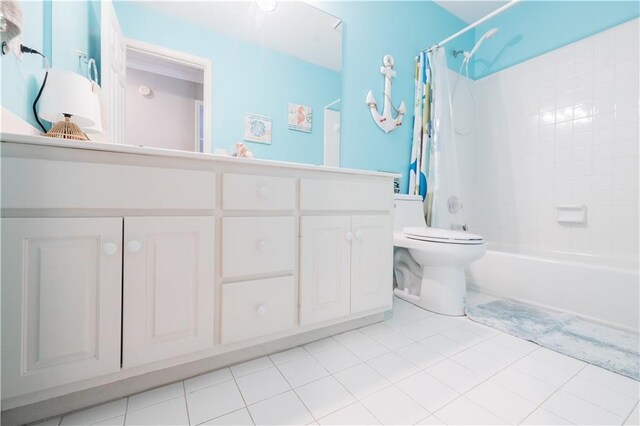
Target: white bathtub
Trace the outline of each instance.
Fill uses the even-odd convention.
[[[631,259],[627,261],[589,256],[570,255],[558,253],[522,254],[489,249],[483,258],[470,265],[468,280],[470,289],[489,294],[518,300],[550,308],[570,312],[600,322],[623,328],[636,330],[640,330],[640,277],[637,260]]]

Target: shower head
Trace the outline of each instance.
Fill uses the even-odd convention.
[[[466,60],[468,61],[475,53],[484,41],[493,37],[497,34],[498,30],[499,29],[494,27],[485,32],[475,44],[470,52],[466,52],[464,53],[465,59]]]
[[[498,32],[498,28],[494,28],[496,27],[490,29],[480,38],[484,39],[488,39],[491,38]]]

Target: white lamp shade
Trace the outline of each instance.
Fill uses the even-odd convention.
[[[96,109],[95,96],[91,89],[91,84],[90,80],[78,74],[68,71],[56,69],[50,69],[45,87],[39,101],[39,105],[38,112],[40,117],[47,121],[54,123],[63,120],[65,114],[71,115],[70,121],[82,128],[94,125],[96,121],[95,117]]]
[[[102,118],[102,114],[101,101],[99,95],[95,92],[92,91],[94,113],[93,116],[95,120],[94,125],[89,126],[82,129],[87,133],[103,133],[102,121],[101,116]]]

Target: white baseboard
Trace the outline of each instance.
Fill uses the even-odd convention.
[[[20,117],[4,107],[1,107],[0,124],[0,133],[19,134],[37,136],[41,136],[42,132]]]

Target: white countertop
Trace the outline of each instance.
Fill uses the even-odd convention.
[[[375,176],[393,178],[397,178],[402,175],[393,173],[315,165],[269,160],[240,158],[223,155],[182,151],[142,146],[118,144],[89,141],[75,141],[49,137],[6,133],[0,133],[0,139],[3,143],[7,142],[34,145],[62,147],[66,148],[99,151],[145,155],[151,156],[180,158],[226,162],[249,162],[256,165],[272,166],[292,169],[322,171],[368,176]]]

